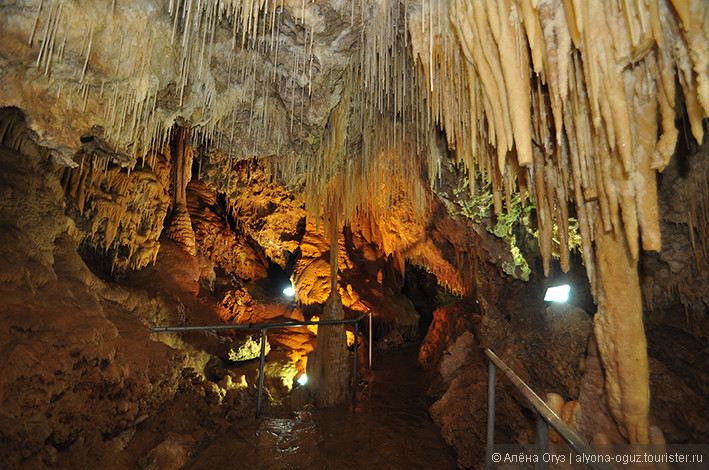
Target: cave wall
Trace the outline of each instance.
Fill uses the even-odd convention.
[[[487,361],[480,349],[490,347],[565,420],[590,442],[626,442],[608,406],[605,374],[593,329],[595,305],[588,302],[590,292],[572,295],[568,306],[549,304],[541,300],[547,286],[563,282],[572,284],[572,292],[589,288],[579,257],[572,257],[571,271],[565,274],[552,262],[550,278],[542,278],[540,260],[529,259],[533,274],[527,284],[502,274],[499,265],[481,265],[479,274],[480,284],[477,295],[435,311],[433,323],[421,347],[419,358],[433,380],[429,393],[435,400],[430,410],[448,443],[458,449],[459,463],[464,468],[481,465],[486,434]],[[695,221],[707,214],[704,204],[708,177],[703,154],[707,151],[707,141],[700,145],[687,136],[688,145],[679,145],[673,158],[658,180],[663,249],[659,252],[643,251],[639,264],[649,364],[650,424],[659,428],[668,443],[695,443],[707,440],[709,410],[706,398],[707,322],[707,271],[704,267],[702,225]],[[504,377],[498,377],[498,405],[496,419],[496,443],[534,443],[534,412]]]
[[[114,439],[175,395],[185,362],[185,354],[151,339],[141,318],[152,318],[161,307],[158,301],[106,284],[90,271],[79,256],[77,240],[82,235],[72,219],[65,215],[64,194],[60,179],[62,169],[51,161],[48,150],[35,143],[18,109],[3,109],[0,113],[2,173],[1,226],[2,242],[0,296],[3,300],[0,310],[3,373],[0,379],[0,406],[2,410],[2,461],[9,467],[48,467],[56,464],[57,452],[72,449],[78,452]]]
[[[709,211],[707,192],[709,181],[709,169],[707,162],[709,142],[706,138],[700,146],[691,137],[682,140],[673,159],[658,180],[658,187],[663,248],[659,253],[643,252],[639,267],[643,294],[650,369],[651,401],[651,415],[664,432],[669,442],[687,443],[709,441],[709,404],[707,390],[708,379],[705,365],[709,359],[709,275],[706,222]]]
[[[255,162],[239,164],[234,176],[242,193],[229,201],[199,179],[187,185],[188,208],[200,253],[196,258],[168,240],[161,240],[154,260],[131,280],[133,286],[153,277],[163,286],[161,295],[146,298],[100,281],[76,254],[109,267],[120,251],[106,249],[87,252],[80,245],[92,235],[84,221],[109,220],[83,215],[77,206],[83,200],[85,215],[100,201],[114,201],[105,214],[118,213],[115,238],[139,247],[133,235],[141,216],[133,216],[136,198],[154,202],[139,207],[160,225],[171,189],[163,174],[123,169],[112,163],[100,168],[66,170],[52,163],[47,151],[35,145],[24,128],[18,131],[19,110],[6,110],[5,141],[24,152],[5,159],[4,167],[17,166],[17,159],[31,164],[18,180],[9,175],[7,197],[14,205],[26,189],[27,180],[42,188],[11,212],[9,202],[3,204],[9,236],[34,239],[33,243],[11,240],[6,245],[22,247],[11,254],[30,252],[28,246],[54,247],[41,256],[56,258],[35,266],[35,254],[24,255],[29,261],[11,259],[9,266],[28,264],[27,274],[19,283],[37,305],[46,286],[65,281],[65,277],[82,279],[84,292],[113,308],[129,317],[126,328],[104,334],[101,342],[118,351],[135,334],[134,347],[144,348],[147,337],[134,331],[148,318],[173,321],[204,321],[211,318],[240,322],[267,321],[276,317],[302,319],[302,312],[269,309],[241,283],[265,279],[268,262],[292,268],[303,306],[323,304],[329,272],[327,239],[313,223],[304,223],[305,215],[298,198],[269,177],[269,166]],[[482,454],[471,450],[470,442],[484,443],[484,406],[462,406],[466,403],[484,403],[486,367],[478,348],[491,347],[540,393],[556,393],[562,400],[558,412],[592,439],[600,428],[615,440],[624,440],[605,405],[603,371],[591,332],[591,311],[548,309],[539,299],[549,281],[541,278],[542,260],[529,259],[534,272],[528,284],[510,277],[501,265],[510,261],[507,243],[459,213],[449,201],[458,175],[452,170],[440,183],[426,231],[412,225],[405,203],[391,216],[395,229],[386,220],[369,218],[342,231],[339,246],[341,296],[351,315],[358,315],[373,306],[378,317],[380,346],[395,345],[416,338],[417,313],[402,292],[404,275],[403,259],[418,260],[421,266],[433,266],[439,282],[452,287],[475,281],[464,302],[436,312],[420,358],[434,378],[430,393],[436,400],[430,411],[450,443],[458,449],[461,465],[469,466],[479,460]],[[669,247],[658,254],[643,252],[641,275],[648,326],[653,422],[661,428],[669,442],[692,442],[706,430],[705,378],[700,372],[706,353],[705,313],[706,271],[697,266],[703,231],[701,219],[706,170],[698,153],[707,152],[705,144],[686,157],[680,156],[665,171],[659,185],[663,225]],[[501,383],[500,436],[503,443],[532,441],[531,413],[508,385]],[[51,459],[85,433],[79,425],[58,441],[40,433],[34,451],[18,443],[23,431],[8,431],[8,442],[27,453],[23,457]],[[190,338],[191,348],[162,338],[178,350],[150,346],[172,357],[177,371],[196,350],[222,357],[227,349],[202,338]],[[314,336],[303,330],[302,338],[282,337],[274,340],[292,351],[291,359],[304,371],[304,357],[313,350]],[[152,398],[163,404],[176,394],[178,376],[165,370],[165,393]],[[14,324],[10,328],[51,349],[54,340],[39,338],[33,328]],[[55,200],[50,219],[32,222],[27,214]],[[101,442],[119,435],[133,424],[125,419],[102,435]],[[109,352],[92,359],[97,365],[121,361],[119,352]],[[574,258],[575,283],[589,287],[578,258]],[[152,386],[126,398],[129,409],[139,397],[156,391]],[[74,402],[57,400],[58,413],[68,414]],[[204,294],[220,288],[221,301],[205,301]],[[132,376],[119,379],[120,388],[134,389]],[[604,409],[601,419],[579,409]],[[139,365],[129,370],[147,369],[148,380],[156,380],[149,366]],[[206,302],[215,316],[197,315]],[[48,282],[43,270],[51,269],[59,280]],[[43,413],[56,413],[53,406],[35,405]],[[100,389],[101,374],[86,389]],[[126,392],[114,385],[111,400]],[[93,392],[85,399],[109,401]],[[564,277],[559,266],[551,265],[557,278]],[[176,298],[166,309],[164,297]],[[320,279],[322,285],[307,282],[303,279]],[[461,274],[459,265],[474,267]],[[105,294],[112,300],[110,304],[100,300]],[[107,225],[95,232],[103,237]],[[151,307],[130,307],[142,302]],[[108,323],[118,321],[108,313]],[[578,304],[589,310],[588,301]]]
[[[479,467],[484,460],[487,416],[487,359],[482,350],[489,347],[543,398],[550,392],[562,396],[562,403],[576,400],[581,392],[587,365],[587,349],[593,337],[591,314],[572,304],[550,305],[542,300],[548,281],[535,268],[528,283],[506,275],[498,264],[480,262],[478,269],[478,289],[476,293],[435,311],[432,324],[420,348],[419,359],[432,381],[428,393],[434,401],[430,408],[431,415],[448,443],[457,450],[459,467],[464,468]],[[501,375],[497,378],[496,443],[533,443],[535,434],[535,413],[507,378]],[[593,412],[600,414],[604,404],[604,397],[594,396]],[[607,410],[605,420],[615,425]],[[568,406],[567,419],[574,402]],[[613,436],[620,436],[616,428]]]
[[[171,206],[170,190],[172,186],[169,179],[171,169],[168,146],[168,156],[155,151],[155,169],[140,167],[131,172],[111,163],[109,158],[92,153],[81,153],[78,169],[66,168],[61,182],[70,201],[67,209],[79,232],[79,243],[84,259],[90,263],[95,271],[107,278],[143,268],[156,261],[160,245],[159,240],[167,213]]]

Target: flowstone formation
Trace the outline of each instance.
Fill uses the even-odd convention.
[[[62,188],[57,167],[49,158],[50,151],[33,142],[18,110],[0,110],[0,155],[2,159],[2,196],[0,200],[0,222],[3,244],[0,268],[1,288],[0,324],[3,372],[0,382],[0,402],[2,429],[2,459],[8,468],[56,466],[58,449],[72,448],[79,454],[118,437],[175,395],[185,360],[183,353],[158,342],[153,342],[136,315],[149,317],[160,308],[160,301],[104,283],[89,270],[77,253],[77,227],[64,213]]]

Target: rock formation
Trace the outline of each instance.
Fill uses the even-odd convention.
[[[330,406],[341,403],[348,395],[348,358],[347,345],[344,324],[318,327],[318,340],[316,348],[309,360],[308,372],[312,380],[312,387],[315,403],[322,406]],[[338,261],[339,246],[338,239],[339,227],[337,223],[337,213],[331,213],[330,255],[329,263],[330,271],[330,292],[324,305],[322,319],[326,321],[345,319],[342,301],[338,288]]]
[[[553,365],[538,376],[519,363],[523,375],[544,390],[557,381],[560,410],[584,433],[593,428],[589,408],[603,400],[604,439],[643,443],[651,441],[658,423],[670,440],[685,442],[705,435],[706,374],[676,371],[701,369],[706,357],[709,193],[705,131],[709,107],[709,4],[701,0],[592,1],[572,0],[364,0],[360,1],[178,0],[123,1],[19,0],[0,4],[0,96],[2,265],[1,348],[7,365],[0,389],[3,447],[11,464],[53,465],[78,449],[97,449],[94,462],[131,443],[127,433],[157,408],[198,396],[234,404],[250,398],[253,376],[222,367],[236,332],[149,335],[144,328],[161,323],[241,323],[312,318],[354,318],[372,309],[377,345],[387,347],[418,339],[421,317],[407,290],[407,265],[436,278],[429,297],[444,289],[460,298],[452,307],[440,304],[420,355],[433,375],[434,415],[446,432],[477,423],[482,407],[446,414],[447,406],[480,394],[484,363],[476,347],[492,345],[508,358],[538,339],[528,321],[545,310],[541,303],[515,304],[505,292],[528,296],[550,284],[541,277],[579,279],[588,318],[573,310],[574,327],[552,321],[543,325],[573,337],[570,358],[534,350]],[[305,327],[271,336],[284,384],[306,369],[316,337]],[[141,451],[143,466],[184,460],[184,449],[203,441],[176,434]],[[346,369],[345,327],[319,332],[318,344],[339,344],[309,366],[324,371]],[[527,422],[510,423],[509,440],[526,440]],[[98,411],[94,421],[74,408],[88,400]],[[583,363],[585,356],[593,366],[570,376],[561,367]],[[283,299],[281,283],[294,282],[295,300]],[[339,372],[333,378],[338,399],[346,388]],[[509,402],[502,414],[512,420],[519,404]],[[472,465],[480,455],[461,453],[461,464]],[[702,413],[686,412],[686,403],[702,403]],[[270,404],[277,407],[282,394],[272,387]]]

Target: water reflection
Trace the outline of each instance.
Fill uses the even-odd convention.
[[[455,469],[456,461],[454,451],[443,442],[438,429],[428,416],[427,409],[429,402],[424,395],[427,384],[416,361],[416,347],[378,354],[375,372],[358,407],[353,413],[348,405],[298,412],[287,418],[268,417],[240,424],[210,445],[183,468],[190,470],[221,468],[294,469]]]

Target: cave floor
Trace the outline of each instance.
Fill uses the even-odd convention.
[[[362,469],[366,468],[411,469],[457,469],[455,452],[445,444],[437,427],[428,416],[429,401],[425,395],[427,383],[417,361],[417,348],[409,347],[404,349],[380,352],[374,356],[374,373],[354,413],[348,405],[297,412],[286,418],[268,416],[238,425],[217,439],[182,468],[190,470],[224,468],[284,469]]]

